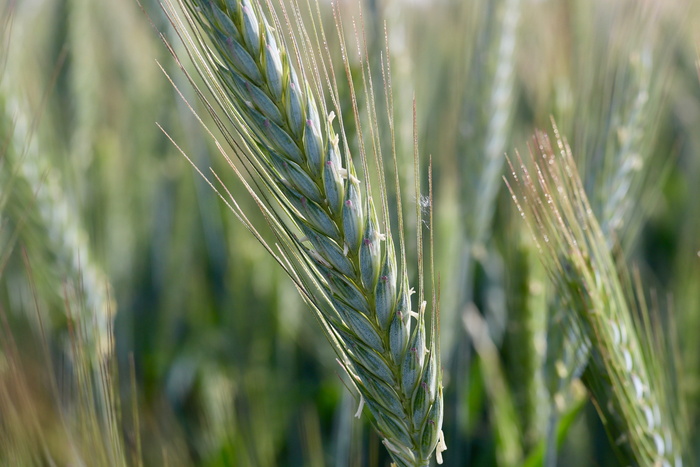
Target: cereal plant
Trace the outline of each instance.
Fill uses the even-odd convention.
[[[0,0],[0,465],[195,466],[594,466],[695,466],[700,455],[700,352],[695,335],[700,323],[700,34],[700,3],[692,1],[514,0],[139,0],[115,2],[76,0]]]

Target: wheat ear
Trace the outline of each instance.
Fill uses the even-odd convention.
[[[69,295],[77,312],[75,318],[85,333],[86,345],[90,345],[97,359],[103,358],[109,352],[104,346],[108,339],[116,306],[111,297],[111,286],[105,273],[93,257],[87,236],[71,204],[61,187],[54,170],[42,152],[29,119],[19,103],[6,104],[4,96],[0,94],[0,151],[4,151],[1,155],[7,165],[0,177],[0,183],[9,189],[9,194],[0,204],[16,224],[23,243],[30,245],[30,255],[42,248],[48,248],[52,253],[52,260],[48,265],[51,272],[51,282],[58,297],[65,296],[68,288],[75,292]],[[85,306],[77,306],[81,300]]]
[[[234,150],[257,176],[255,180],[262,192],[257,200],[284,246],[280,260],[316,313],[344,368],[361,396],[360,414],[364,402],[392,458],[400,466],[427,466],[441,436],[443,405],[435,318],[426,329],[426,303],[420,286],[418,311],[414,311],[405,263],[399,266],[390,230],[385,187],[381,180],[383,223],[379,220],[372,200],[370,182],[360,182],[347,148],[347,136],[341,131],[343,147],[333,127],[334,112],[328,112],[321,98],[321,113],[313,89],[320,90],[321,74],[302,66],[300,47],[294,38],[291,56],[279,32],[283,28],[270,3],[266,12],[276,27],[272,28],[260,4],[246,0],[182,0],[185,22],[180,21],[173,8],[168,13],[219,107],[207,106]],[[362,155],[363,173],[367,176],[367,159]],[[302,45],[310,42],[304,31],[300,38]]]
[[[640,296],[630,292],[607,246],[605,238],[589,204],[568,145],[557,133],[558,152],[554,150],[547,135],[539,133],[535,141],[537,152],[534,169],[530,170],[521,162],[508,184],[516,204],[528,223],[539,246],[547,272],[571,317],[574,325],[591,344],[591,357],[582,380],[591,393],[608,432],[625,461],[638,465],[678,467],[682,466],[684,429],[679,422],[683,418],[670,384],[667,355],[654,345],[659,336],[658,331],[653,331],[645,309],[639,306]]]

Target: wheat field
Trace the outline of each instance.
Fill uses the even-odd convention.
[[[162,0],[0,0],[0,466],[371,466],[608,466],[675,467],[700,465],[700,154],[700,3],[693,0]]]

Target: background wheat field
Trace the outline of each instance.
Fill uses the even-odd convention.
[[[327,61],[336,63],[336,103],[347,134],[357,135],[365,115],[391,106],[394,117],[391,128],[384,121],[366,144],[384,148],[391,212],[403,211],[407,262],[419,262],[416,233],[432,238],[434,270],[439,298],[439,344],[444,403],[444,466],[700,466],[700,2],[693,0],[368,0],[260,1],[261,11],[297,9],[311,39],[321,26],[327,33]],[[224,185],[268,245],[280,241],[242,182],[256,180],[249,172],[238,178],[210,135],[220,133],[192,84],[203,84],[176,29],[157,0],[0,0],[0,466],[388,466],[393,461],[366,414],[358,418],[358,399],[315,317],[286,273],[208,184]],[[393,179],[410,195],[419,182],[419,193],[397,205]],[[343,143],[356,155],[362,146],[362,136]],[[395,138],[396,167],[391,163],[391,133]],[[172,54],[193,74],[191,84]]]

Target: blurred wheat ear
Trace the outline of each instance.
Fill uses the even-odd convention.
[[[555,150],[546,134],[537,132],[530,160],[525,163],[519,156],[507,183],[518,209],[528,224],[537,243],[549,277],[576,329],[591,342],[591,357],[582,379],[592,395],[609,435],[624,462],[636,465],[663,466],[682,466],[685,453],[684,447],[687,436],[682,397],[678,393],[676,362],[654,314],[647,309],[641,286],[634,287],[622,265],[616,264],[586,196],[569,146],[559,135],[555,126],[557,146]]]
[[[218,147],[258,205],[277,239],[276,249],[267,244],[229,193],[229,206],[283,267],[313,310],[360,398],[359,416],[365,403],[389,453],[398,466],[427,466],[437,446],[438,463],[445,448],[441,430],[443,409],[439,353],[437,297],[433,291],[431,314],[426,311],[421,228],[417,229],[419,287],[417,302],[411,298],[414,291],[409,285],[400,195],[398,199],[398,228],[392,231],[372,78],[363,60],[362,92],[369,103],[369,124],[362,125],[338,10],[333,10],[350,89],[357,134],[345,133],[332,63],[325,32],[315,24],[306,29],[296,2],[290,8],[279,3],[280,17],[271,3],[246,0],[181,0],[176,5],[167,1],[164,8],[208,90],[204,91],[187,75],[237,160],[235,164],[217,140]],[[417,225],[421,225],[420,187],[415,154]],[[360,174],[356,171],[350,151],[353,142],[359,147]],[[390,84],[384,83],[387,109],[393,108]],[[356,35],[358,50],[366,50],[362,36]],[[389,110],[386,121],[393,134],[393,118]],[[339,115],[339,134],[335,133],[334,116]],[[379,180],[376,193],[370,183],[370,178]],[[326,107],[326,98],[334,104],[331,109]],[[393,166],[398,169],[394,149]],[[368,139],[372,152],[366,149]]]

